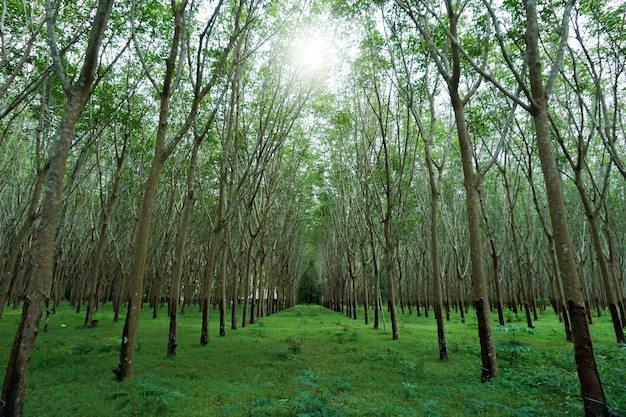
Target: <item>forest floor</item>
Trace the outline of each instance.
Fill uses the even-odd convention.
[[[117,383],[111,370],[117,365],[123,320],[113,323],[110,303],[94,314],[100,325],[91,329],[82,328],[84,313],[77,314],[69,304],[63,304],[51,318],[50,330],[39,334],[31,363],[26,398],[25,416],[153,416],[160,415],[195,416],[469,416],[579,416],[583,414],[571,343],[565,340],[563,327],[551,309],[542,314],[531,332],[519,316],[507,312],[508,326],[494,328],[501,377],[482,384],[476,319],[470,310],[466,324],[455,313],[446,324],[450,360],[439,362],[435,318],[405,314],[399,317],[400,340],[392,342],[389,322],[385,332],[364,324],[362,309],[358,321],[315,305],[302,305],[262,319],[242,329],[228,330],[225,338],[218,337],[217,311],[211,311],[210,345],[203,347],[199,345],[201,316],[196,306],[189,308],[179,319],[177,356],[173,359],[166,358],[168,333],[167,307],[163,307],[157,320],[146,307],[140,321],[134,379]],[[614,411],[626,416],[626,348],[615,343],[609,314],[603,314],[591,326],[596,355],[608,402]],[[21,311],[7,309],[0,323],[0,357],[4,371]]]

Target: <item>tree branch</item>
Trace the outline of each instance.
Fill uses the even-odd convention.
[[[47,30],[49,39],[49,44],[54,67],[62,87],[65,92],[68,93],[70,88],[70,83],[65,73],[62,65],[57,41],[55,33],[55,28],[57,12],[59,10],[54,10],[51,3],[51,0],[45,0]]]

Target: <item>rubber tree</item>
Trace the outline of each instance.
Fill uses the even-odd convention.
[[[484,273],[482,235],[480,221],[479,190],[481,178],[485,174],[476,171],[474,152],[468,130],[465,114],[465,106],[476,91],[481,79],[464,80],[464,84],[469,84],[466,94],[462,95],[460,89],[463,73],[462,64],[463,48],[459,42],[451,42],[449,46],[449,54],[441,47],[437,45],[432,33],[428,16],[432,16],[436,21],[437,26],[440,27],[454,39],[458,39],[460,14],[464,8],[464,2],[454,3],[450,0],[445,0],[446,22],[439,16],[431,2],[406,2],[398,0],[395,2],[406,12],[425,41],[430,55],[447,85],[455,120],[458,141],[460,149],[466,195],[466,213],[468,221],[472,283],[475,311],[477,315],[482,367],[481,377],[483,382],[499,376],[491,320],[486,278]]]
[[[564,286],[566,301],[571,320],[576,364],[579,377],[586,416],[610,416],[597,368],[589,327],[586,316],[586,309],[577,268],[574,258],[574,249],[569,232],[567,221],[567,215],[560,176],[551,139],[550,123],[548,111],[548,96],[554,81],[552,75],[544,85],[539,40],[537,6],[535,1],[527,0],[525,4],[526,20],[526,30],[525,39],[527,50],[528,70],[531,93],[530,101],[531,105],[530,112],[534,119],[536,134],[536,141],[546,187],[550,216],[556,249],[556,254]],[[573,6],[573,0],[566,5],[563,19],[562,32],[563,44],[567,38],[570,11]],[[555,62],[558,66],[562,60],[562,51]],[[557,72],[551,70],[551,75]]]
[[[593,139],[596,135],[596,129],[586,127],[587,111],[583,96],[584,92],[577,88],[583,80],[574,65],[569,72],[563,76],[572,81],[566,82],[568,89],[575,90],[564,94],[558,99],[566,113],[563,117],[568,121],[563,128],[567,135],[562,135],[557,126],[553,129],[558,142],[561,147],[561,151],[573,172],[573,180],[580,197],[589,228],[589,233],[604,287],[607,300],[617,342],[621,344],[626,343],[618,310],[617,289],[613,287],[612,276],[605,252],[599,221],[599,214],[603,208],[604,202],[610,188],[610,178],[614,167],[611,162],[605,166],[590,166],[594,160],[611,160],[610,156],[601,154],[589,155]],[[573,139],[574,143],[569,142],[565,136]],[[600,152],[605,151],[604,147],[600,147]]]
[[[102,0],[98,1],[85,48],[85,53],[78,77],[72,85],[64,69],[55,33],[56,19],[57,15],[50,0],[46,0],[47,25],[51,54],[57,75],[66,97],[65,107],[54,137],[50,144],[48,160],[49,166],[45,181],[41,215],[37,227],[33,253],[32,273],[26,296],[23,303],[22,317],[18,327],[9,359],[2,390],[3,416],[23,416],[25,391],[29,366],[43,311],[48,296],[53,260],[54,241],[60,207],[63,199],[62,192],[67,160],[76,125],[91,95],[100,57],[101,46],[112,9],[113,0]]]
[[[173,21],[173,31],[169,46],[162,83],[158,84],[147,61],[135,29],[133,26],[133,39],[136,51],[149,80],[159,96],[159,118],[154,147],[154,153],[148,176],[143,186],[137,220],[136,231],[130,279],[130,296],[121,343],[119,364],[113,370],[118,381],[134,377],[134,361],[137,329],[144,292],[143,288],[145,267],[154,205],[157,193],[160,175],[166,161],[186,135],[196,119],[200,104],[214,88],[227,65],[229,54],[243,29],[241,15],[248,5],[242,1],[238,3],[233,12],[232,32],[229,38],[219,51],[218,56],[213,64],[212,73],[197,78],[193,86],[193,97],[189,107],[179,128],[168,137],[170,122],[170,106],[172,97],[178,88],[183,75],[182,66],[187,33],[186,19],[189,2],[172,0],[170,4]],[[207,20],[206,27],[211,27],[222,13],[221,2],[214,9],[212,17]],[[209,47],[201,43],[202,48]],[[208,62],[203,70],[208,69]],[[206,33],[212,33],[208,28]],[[134,3],[131,10],[135,10]]]
[[[399,57],[392,61],[395,76],[401,93],[407,102],[408,108],[417,127],[419,136],[423,140],[424,150],[424,158],[428,174],[427,181],[430,194],[429,216],[430,220],[429,232],[430,236],[430,257],[432,272],[432,283],[433,309],[437,325],[437,336],[440,360],[448,360],[448,352],[443,315],[443,288],[440,255],[440,246],[438,229],[439,217],[439,200],[443,183],[442,178],[447,152],[446,145],[440,146],[435,142],[435,135],[438,122],[435,107],[436,96],[439,85],[436,78],[431,75],[432,69],[432,63],[427,54],[421,55],[410,49],[411,34],[402,34],[388,17],[388,25],[397,44],[396,49]],[[436,151],[444,148],[438,160]],[[418,310],[419,315],[419,295],[416,293]],[[413,74],[419,70],[419,77]],[[419,78],[419,83],[413,78]]]

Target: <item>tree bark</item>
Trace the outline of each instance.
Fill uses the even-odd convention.
[[[596,211],[593,207],[588,194],[584,187],[582,178],[581,167],[576,167],[575,174],[575,183],[584,206],[585,212],[590,228],[590,234],[597,261],[604,286],[617,343],[622,344],[626,343],[618,308],[618,304],[612,282],[612,277],[602,245],[602,240],[598,224]]]
[[[104,32],[112,10],[113,0],[99,0],[90,32],[85,56],[79,77],[74,85],[69,85],[59,63],[58,74],[62,82],[67,98],[62,117],[49,151],[49,167],[45,182],[45,190],[42,204],[43,210],[40,218],[33,250],[33,261],[30,281],[23,307],[22,317],[15,337],[4,380],[1,399],[4,405],[2,412],[4,417],[23,416],[25,390],[29,366],[44,306],[47,298],[52,268],[54,241],[59,212],[62,201],[63,181],[65,173],[68,155],[76,125],[81,114],[91,95],[91,91],[99,59],[99,52]],[[54,13],[48,1],[46,7],[48,18],[48,33],[54,34]],[[55,38],[51,37],[50,44],[55,58],[60,62]]]
[[[532,95],[531,112],[535,125],[537,146],[541,163],[542,173],[544,178],[556,251],[556,256],[563,281],[566,300],[572,324],[575,357],[586,416],[610,416],[596,364],[590,332],[586,317],[585,304],[582,294],[581,286],[574,257],[574,251],[567,223],[567,216],[559,170],[557,165],[551,140],[547,92],[544,86],[540,56],[538,22],[535,0],[525,0],[526,20],[526,53],[528,64],[530,85]]]
[[[91,268],[89,281],[90,283],[90,291],[89,298],[84,325],[87,327],[92,327],[93,317],[93,313],[97,305],[97,298],[98,278],[106,241],[106,235],[108,231],[109,220],[118,198],[118,191],[127,145],[128,135],[125,135],[121,154],[116,155],[116,169],[111,190],[111,196],[108,201],[106,207],[102,213],[102,221],[100,229],[100,233],[93,260],[93,264]]]
[[[482,240],[480,221],[479,196],[478,192],[479,180],[478,176],[474,169],[474,158],[465,119],[464,108],[465,104],[458,91],[461,70],[460,53],[460,48],[454,41],[451,45],[453,62],[452,73],[446,79],[450,93],[456,123],[458,140],[460,146],[464,177],[464,184],[466,192],[466,207],[469,229],[471,268],[472,283],[475,309],[478,321],[479,336],[481,349],[482,377],[483,382],[499,376],[490,313],[486,281],[484,272]],[[450,31],[453,37],[457,38],[457,27],[458,17],[449,0],[447,2]]]
[[[165,141],[169,123],[169,115],[170,99],[175,87],[174,82],[176,62],[183,30],[183,16],[186,2],[178,6],[172,1],[172,7],[174,15],[174,31],[168,57],[165,62],[166,68],[162,90],[159,92],[160,96],[159,123],[156,135],[155,151],[148,178],[144,186],[138,215],[137,232],[133,249],[133,259],[130,278],[131,282],[130,295],[120,350],[120,357],[118,365],[113,371],[118,381],[134,377],[134,360],[137,329],[143,297],[143,289],[145,268],[153,209],[157,193],[160,174],[166,160],[173,150],[174,147],[166,148]]]
[[[144,273],[148,247],[149,235],[153,209],[157,191],[160,174],[166,159],[166,156],[162,149],[156,149],[149,176],[144,187],[139,213],[137,231],[135,239],[133,260],[130,278],[131,282],[127,313],[123,332],[118,366],[113,370],[118,381],[128,378],[134,378],[134,363],[136,336],[143,296]]]
[[[169,309],[170,319],[167,352],[168,357],[172,357],[176,355],[176,348],[178,345],[176,340],[177,332],[178,305],[180,301],[180,294],[182,274],[182,268],[186,239],[186,235],[195,203],[194,188],[195,169],[197,161],[198,152],[203,136],[195,135],[194,142],[188,169],[186,183],[186,196],[183,210],[177,232],[175,251],[172,269],[172,275],[170,283],[170,292]]]

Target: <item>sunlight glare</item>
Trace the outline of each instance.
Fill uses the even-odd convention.
[[[315,72],[327,65],[331,55],[332,42],[324,36],[318,32],[312,32],[294,41],[293,50],[293,58],[298,68],[305,72]]]

